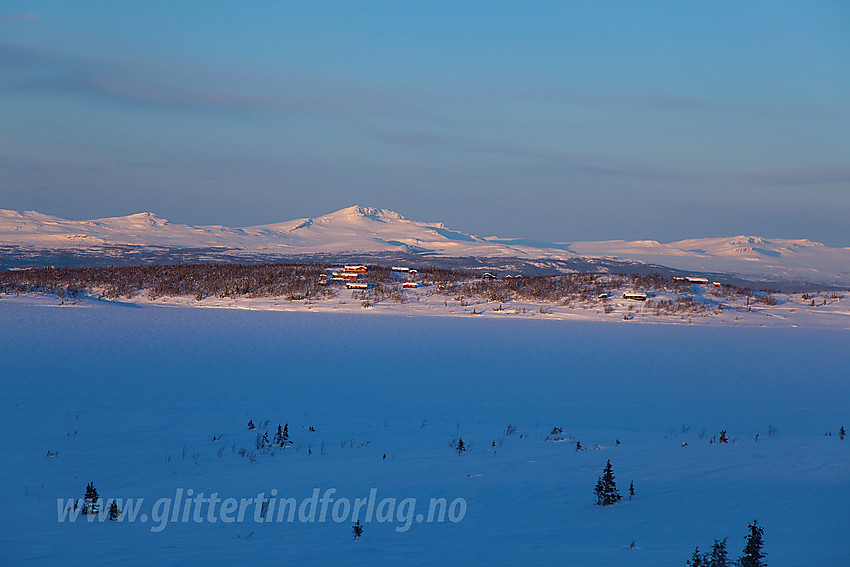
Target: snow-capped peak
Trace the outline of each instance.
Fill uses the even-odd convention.
[[[408,220],[400,214],[394,211],[358,205],[354,205],[320,217],[322,219],[334,219],[342,218],[354,220],[364,219],[381,222],[385,222],[395,220]]]

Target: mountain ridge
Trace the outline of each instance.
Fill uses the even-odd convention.
[[[665,243],[654,240],[626,240],[550,242],[492,236],[483,237],[450,228],[440,222],[424,222],[412,220],[393,210],[357,205],[353,205],[324,215],[261,225],[233,228],[220,225],[193,226],[174,223],[151,212],[141,212],[124,216],[75,221],[34,211],[0,210],[0,245],[28,249],[87,250],[105,246],[127,246],[181,248],[224,248],[239,254],[268,255],[272,257],[307,254],[404,252],[456,257],[547,259],[561,261],[582,258],[598,258],[649,263],[677,269],[764,278],[826,282],[832,284],[850,283],[850,248],[831,247],[808,239],[768,238],[750,235],[689,239]]]

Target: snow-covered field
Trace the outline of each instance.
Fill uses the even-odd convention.
[[[745,326],[850,330],[850,291],[811,292],[802,294],[747,292],[734,288],[728,293],[712,286],[694,285],[685,293],[670,291],[648,291],[646,302],[622,298],[622,290],[631,291],[628,287],[613,290],[606,299],[559,301],[521,299],[496,301],[455,291],[439,292],[433,284],[418,288],[401,290],[395,299],[376,300],[369,291],[351,290],[335,286],[330,296],[296,300],[273,296],[263,297],[238,296],[228,297],[163,296],[151,299],[148,290],[108,301],[98,289],[74,298],[60,298],[54,293],[0,294],[0,302],[72,308],[83,308],[106,304],[143,307],[182,307],[261,311],[406,316],[471,317],[505,320],[524,319],[542,319],[566,321],[594,321],[621,324],[688,324],[716,326]],[[683,299],[694,301],[679,308],[677,302]]]
[[[846,565],[847,510],[850,505],[850,439],[839,440],[839,426],[850,427],[850,333],[840,324],[791,326],[787,324],[664,325],[570,320],[539,313],[522,318],[487,308],[487,316],[427,317],[413,303],[364,310],[358,303],[270,309],[241,299],[239,309],[189,309],[186,299],[165,300],[166,309],[141,299],[121,303],[89,300],[59,306],[57,297],[0,298],[0,359],[2,363],[0,564],[17,564],[271,564],[684,565],[696,545],[706,551],[715,538],[729,537],[730,558],[740,555],[749,522],[756,518],[763,527],[770,566]],[[182,508],[171,516],[154,504],[180,491],[227,499],[294,498],[299,505],[333,488],[325,521],[277,521],[275,508],[264,522],[255,522],[253,503],[242,521],[226,522],[221,514]],[[90,481],[104,498],[145,499],[134,522],[114,522],[58,521],[57,499],[81,498]],[[363,537],[354,542],[351,515],[334,522],[334,503],[368,498],[374,488],[376,499],[396,498],[391,522],[362,511]],[[609,458],[624,500],[613,507],[594,506],[593,486]],[[247,430],[249,419],[272,438],[279,423],[287,423],[293,444],[272,454],[255,448],[257,430]],[[454,521],[426,521],[431,498],[456,503]],[[468,450],[460,456],[450,444],[461,437]],[[730,444],[710,443],[726,429]],[[783,321],[777,314],[760,321]],[[626,494],[634,480],[635,498]]]

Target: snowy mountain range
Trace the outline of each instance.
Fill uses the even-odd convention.
[[[115,255],[117,250],[153,248],[173,251],[188,250],[225,251],[233,258],[247,257],[275,259],[337,254],[356,255],[390,254],[438,258],[516,259],[524,262],[568,262],[581,260],[643,263],[691,272],[701,272],[768,281],[801,281],[842,286],[850,285],[850,248],[829,247],[809,240],[771,239],[754,236],[696,239],[667,243],[651,241],[543,242],[524,239],[474,235],[449,228],[442,223],[412,221],[393,211],[360,206],[351,206],[323,216],[250,227],[192,226],[172,223],[149,212],[120,217],[75,221],[31,211],[0,210],[0,255],[37,258],[46,252],[90,255],[100,253]]]

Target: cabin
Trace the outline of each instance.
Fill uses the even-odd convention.
[[[338,281],[342,280],[344,281],[351,280],[355,280],[359,278],[359,273],[338,272],[334,272],[332,280]]]
[[[410,272],[410,268],[408,267],[398,266],[394,266],[390,269],[395,272],[400,272],[405,273]]]
[[[419,284],[415,282],[406,282],[402,284],[402,288],[405,289],[414,289],[419,287]]]
[[[370,285],[364,282],[347,282],[346,285],[347,289],[357,289],[362,290],[369,289]]]
[[[609,293],[605,292],[603,292],[598,294],[598,299],[604,299],[609,297]]]
[[[485,280],[493,280],[497,279],[496,276],[488,272],[486,272],[482,275],[482,279]]]
[[[359,277],[359,273],[353,272],[344,272],[335,274],[333,275],[336,277],[342,278],[346,280],[357,280]]]
[[[689,283],[694,284],[698,284],[707,285],[709,282],[707,278],[697,277],[687,277],[685,278]]]
[[[343,272],[350,273],[366,273],[369,269],[364,265],[345,265],[343,268]]]
[[[634,292],[628,291],[623,293],[623,298],[628,300],[645,301],[647,300],[647,294],[640,292]]]

